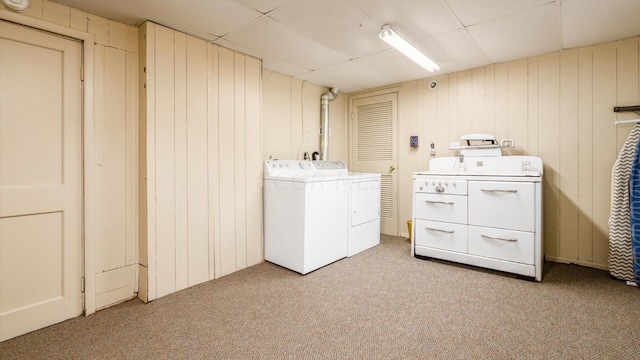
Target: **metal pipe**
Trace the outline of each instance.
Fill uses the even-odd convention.
[[[332,101],[336,99],[338,92],[338,88],[332,88],[329,92],[324,93],[321,97],[321,160],[328,160],[329,144],[329,101]]]

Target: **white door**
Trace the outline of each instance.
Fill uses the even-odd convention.
[[[397,211],[397,182],[396,169],[397,165],[396,146],[397,111],[397,92],[355,99],[351,100],[351,130],[352,138],[350,170],[356,172],[381,173],[381,200],[380,204],[381,226],[381,233],[394,236],[398,234]]]
[[[82,264],[81,236],[82,232],[81,83],[81,43],[0,20],[0,341],[17,336],[80,315],[83,307],[81,288]]]

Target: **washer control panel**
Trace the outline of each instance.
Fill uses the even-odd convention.
[[[433,177],[416,177],[414,183],[414,191],[416,192],[441,194],[458,195],[467,195],[467,180],[450,179]]]
[[[311,162],[316,170],[338,170],[347,169],[346,163],[342,161],[330,161],[316,160]]]
[[[342,161],[318,161],[296,160],[267,160],[264,164],[264,173],[270,176],[289,176],[293,175],[298,176],[304,176],[318,174],[346,175],[348,173],[346,163]]]

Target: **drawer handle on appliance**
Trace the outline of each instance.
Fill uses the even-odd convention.
[[[516,193],[519,191],[514,189],[512,190],[491,189],[481,189],[481,191],[486,192],[497,192],[512,193]]]
[[[506,241],[511,242],[516,242],[517,240],[517,238],[509,238],[495,237],[496,236],[483,235],[482,233],[481,237],[490,239]]]
[[[454,233],[454,230],[445,230],[434,228],[429,227],[425,227],[426,230],[437,231],[437,232],[450,233]]]
[[[454,205],[454,202],[438,201],[425,200],[426,203],[441,204],[450,205]]]

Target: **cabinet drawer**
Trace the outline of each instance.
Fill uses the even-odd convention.
[[[416,193],[414,198],[415,204],[414,203],[415,212],[414,217],[428,220],[450,222],[455,223],[466,224],[467,220],[467,196]]]
[[[469,181],[468,188],[468,202],[469,212],[468,216],[470,225],[484,226],[525,231],[535,231],[535,188],[533,183],[505,182],[479,181]]]
[[[420,220],[416,220],[415,229],[415,243],[416,245],[429,247],[465,253],[467,252],[467,232],[466,225]]]
[[[534,242],[534,233],[517,231],[468,226],[468,250],[469,254],[526,264],[534,264],[535,251]]]

